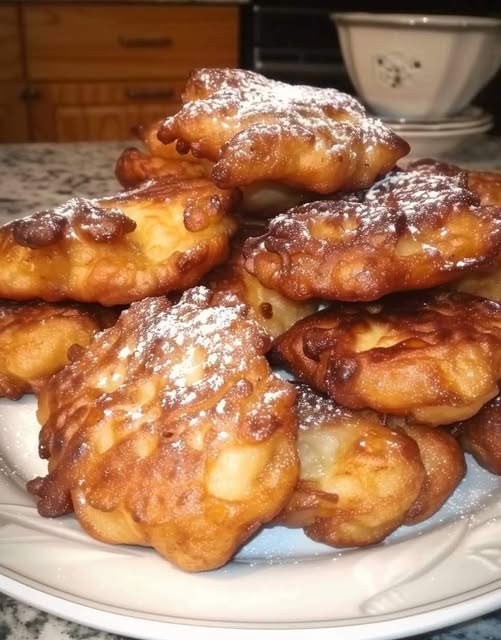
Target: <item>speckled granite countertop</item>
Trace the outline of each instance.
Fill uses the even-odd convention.
[[[119,189],[113,174],[114,161],[124,147],[124,143],[107,143],[103,144],[60,144],[0,145],[0,223],[58,204],[73,195],[94,196],[113,193]],[[119,640],[123,637],[91,629],[71,622],[65,621],[26,605],[0,593],[0,640]],[[484,617],[439,631],[413,637],[417,640],[501,640],[501,610]],[[452,155],[448,159],[459,164],[472,167],[501,169],[501,138],[482,137]],[[333,639],[342,640],[333,632]],[[0,592],[2,587],[0,575]]]

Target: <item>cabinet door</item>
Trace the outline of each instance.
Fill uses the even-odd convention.
[[[34,81],[57,82],[123,80],[155,80],[167,77],[184,79],[195,66],[234,66],[238,64],[239,41],[239,16],[237,7],[142,3],[137,5],[117,4],[36,3],[23,6],[23,12],[26,35],[27,63],[29,76]]]
[[[0,81],[17,81],[22,79],[23,74],[21,50],[21,40],[19,30],[19,8],[12,6],[0,6]]]
[[[28,140],[28,126],[26,105],[21,97],[23,90],[23,68],[21,52],[21,40],[19,30],[19,7],[11,6],[0,6],[0,143],[15,142],[20,142]]]
[[[38,95],[37,99],[30,101],[30,107],[35,141],[104,141],[133,139],[133,126],[151,122],[173,113],[180,107],[180,95],[184,82],[129,83],[109,82],[107,83],[85,83],[39,84],[33,86],[33,93]]]
[[[26,104],[21,97],[24,89],[22,84],[18,82],[4,82],[0,81],[0,143],[26,142],[29,138],[28,123],[28,116]]]

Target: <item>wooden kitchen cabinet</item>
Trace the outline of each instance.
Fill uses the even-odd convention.
[[[0,81],[0,142],[15,142],[26,141],[30,139],[29,130],[29,123],[28,112],[26,104],[22,97],[25,90],[23,82],[8,82]]]
[[[196,66],[223,66],[237,63],[238,11],[235,7],[213,6],[175,5],[169,3],[158,5],[79,5],[33,5],[24,7],[24,19],[28,74],[35,81],[113,80],[183,78]]]
[[[24,88],[24,72],[21,42],[19,12],[15,6],[0,6],[0,141],[11,142],[27,139],[28,135],[28,116],[25,104],[22,99]]]
[[[6,7],[9,19],[0,34],[7,41],[8,66],[11,82],[20,75],[22,81],[18,95],[24,96],[24,101],[11,91],[4,100],[0,92],[0,141],[7,141],[1,124],[3,113],[7,119],[12,100],[17,101],[19,114],[26,124],[24,133],[19,130],[17,134],[38,141],[116,140],[130,138],[132,126],[160,118],[176,111],[180,105],[180,93],[190,70],[199,66],[239,66],[239,11],[237,6],[162,4],[130,4],[36,3]],[[14,43],[21,43],[18,63],[14,63]]]
[[[156,82],[94,82],[33,84],[31,89],[34,95],[30,103],[31,118],[35,141],[75,141],[96,140],[105,141],[129,139],[133,136],[132,130],[134,125],[147,123],[165,117],[179,109],[180,95],[184,81]]]

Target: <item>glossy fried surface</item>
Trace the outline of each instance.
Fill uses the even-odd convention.
[[[405,416],[414,422],[435,425],[447,424],[471,417],[488,401],[498,393],[501,374],[501,304],[492,301],[456,292],[431,292],[412,295],[391,297],[372,304],[339,304],[301,320],[276,340],[275,349],[277,356],[301,380],[326,393],[339,403],[353,409],[371,408],[379,412]]]
[[[454,431],[465,451],[471,454],[479,464],[493,474],[501,475],[501,394],[488,403],[476,414],[471,418],[454,426]]]
[[[444,172],[453,177],[459,171],[464,171],[467,175],[468,185],[469,189],[475,193],[479,198],[482,205],[490,205],[501,206],[501,172],[463,169],[453,165],[430,158],[417,160],[409,164],[407,168],[412,170],[413,169],[429,170],[433,173],[437,171]]]
[[[272,338],[278,337],[300,319],[313,313],[318,309],[318,301],[294,301],[287,298],[278,292],[264,287],[256,277],[246,271],[242,251],[242,245],[246,238],[261,232],[262,226],[241,224],[238,232],[232,239],[232,251],[229,261],[209,273],[205,281],[209,288],[215,292],[231,292],[242,302],[250,306],[254,313],[254,317]]]
[[[378,120],[371,118],[355,98],[337,90],[291,85],[266,78],[254,72],[237,69],[198,69],[191,74],[183,95],[184,104],[178,113],[166,119],[158,132],[159,139],[166,144],[176,141],[177,149],[215,162],[211,176],[217,185],[224,188],[243,186],[264,180],[278,181],[299,188],[321,193],[369,187],[378,176],[388,172],[409,150],[409,145]]]
[[[477,195],[468,189],[466,173],[452,166],[442,171],[434,166],[423,165],[404,171],[396,170],[366,191],[340,199],[304,204],[272,219],[266,234],[245,243],[246,268],[266,286],[296,300],[317,297],[333,300],[360,301],[375,300],[391,292],[429,288],[455,280],[472,271],[493,269],[501,248],[501,207],[481,206]]]
[[[501,172],[477,171],[468,171],[468,177],[469,187],[476,193],[478,194],[483,204],[501,206]]]
[[[115,174],[121,185],[127,188],[135,187],[150,179],[160,177],[170,178],[174,180],[183,180],[193,178],[206,178],[210,173],[202,163],[185,160],[182,155],[177,158],[167,158],[151,155],[133,148],[126,148],[116,161]]]
[[[46,379],[64,367],[68,362],[68,350],[74,345],[86,346],[94,334],[113,323],[116,317],[114,310],[100,310],[93,306],[86,306],[73,303],[59,304],[50,304],[38,301],[19,303],[0,299],[0,396],[18,400],[24,393],[35,392]]]
[[[473,274],[452,283],[451,286],[455,289],[497,301],[501,303],[501,258],[495,269],[485,273],[479,273]]]
[[[175,144],[164,144],[158,138],[158,132],[162,125],[162,120],[152,122],[148,126],[142,125],[134,128],[135,135],[144,147],[146,153],[149,155],[171,161],[177,161],[182,160],[186,163],[190,162],[196,165],[208,167],[210,174],[210,168],[213,164],[203,159],[196,158],[190,153],[180,153],[177,149]]]
[[[379,542],[403,523],[409,509],[418,496],[425,477],[425,473],[418,448],[414,440],[403,432],[393,431],[384,425],[384,417],[371,411],[351,411],[314,392],[305,385],[299,385],[296,406],[299,427],[298,445],[301,467],[299,482],[290,501],[277,518],[279,523],[303,528],[307,536],[317,541],[336,546],[363,546]]]
[[[117,160],[115,168],[115,174],[121,185],[127,188],[136,186],[149,179],[164,176],[180,180],[192,178],[210,178],[212,163],[206,160],[195,158],[191,153],[185,154],[178,153],[175,144],[165,145],[158,140],[157,134],[161,125],[161,121],[156,121],[147,126],[138,126],[134,130],[144,149],[140,150],[133,148],[126,148]]]
[[[295,387],[272,373],[264,354],[271,342],[256,322],[247,318],[248,309],[229,296],[221,296],[219,306],[211,306],[209,290],[199,287],[186,292],[179,303],[172,307],[166,298],[149,298],[134,304],[122,314],[114,327],[101,333],[78,358],[50,381],[40,394],[38,416],[42,426],[40,438],[41,455],[49,459],[49,474],[29,483],[29,490],[37,496],[39,513],[46,516],[56,516],[74,509],[79,522],[91,535],[106,542],[153,546],[160,554],[184,570],[199,571],[221,567],[247,538],[278,513],[292,492],[297,479],[296,422],[293,411]]]
[[[419,494],[406,513],[404,524],[409,525],[415,524],[426,520],[439,510],[458,487],[466,472],[466,465],[463,450],[454,437],[444,429],[422,425],[410,425],[400,420],[398,427],[417,442],[425,470],[425,478]]]
[[[221,190],[205,179],[173,181],[157,179],[143,184],[138,188],[100,199],[73,198],[61,206],[8,224],[0,228],[0,297],[21,300],[41,298],[47,301],[73,300],[100,303],[104,305],[126,304],[148,296],[164,294],[173,290],[183,290],[195,284],[211,269],[228,258],[229,238],[236,228],[236,221],[229,215],[236,201],[234,192]]]

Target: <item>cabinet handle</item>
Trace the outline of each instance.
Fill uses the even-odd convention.
[[[129,48],[166,48],[172,46],[173,42],[172,38],[159,36],[160,37],[136,37],[118,36],[118,42],[122,47]]]
[[[24,101],[32,101],[41,99],[42,95],[41,91],[37,88],[27,86],[22,89],[19,94],[20,99]]]
[[[147,90],[125,89],[125,94],[126,98],[133,100],[161,99],[170,99],[174,97],[175,93],[173,89],[168,88],[166,89],[157,89]]]

